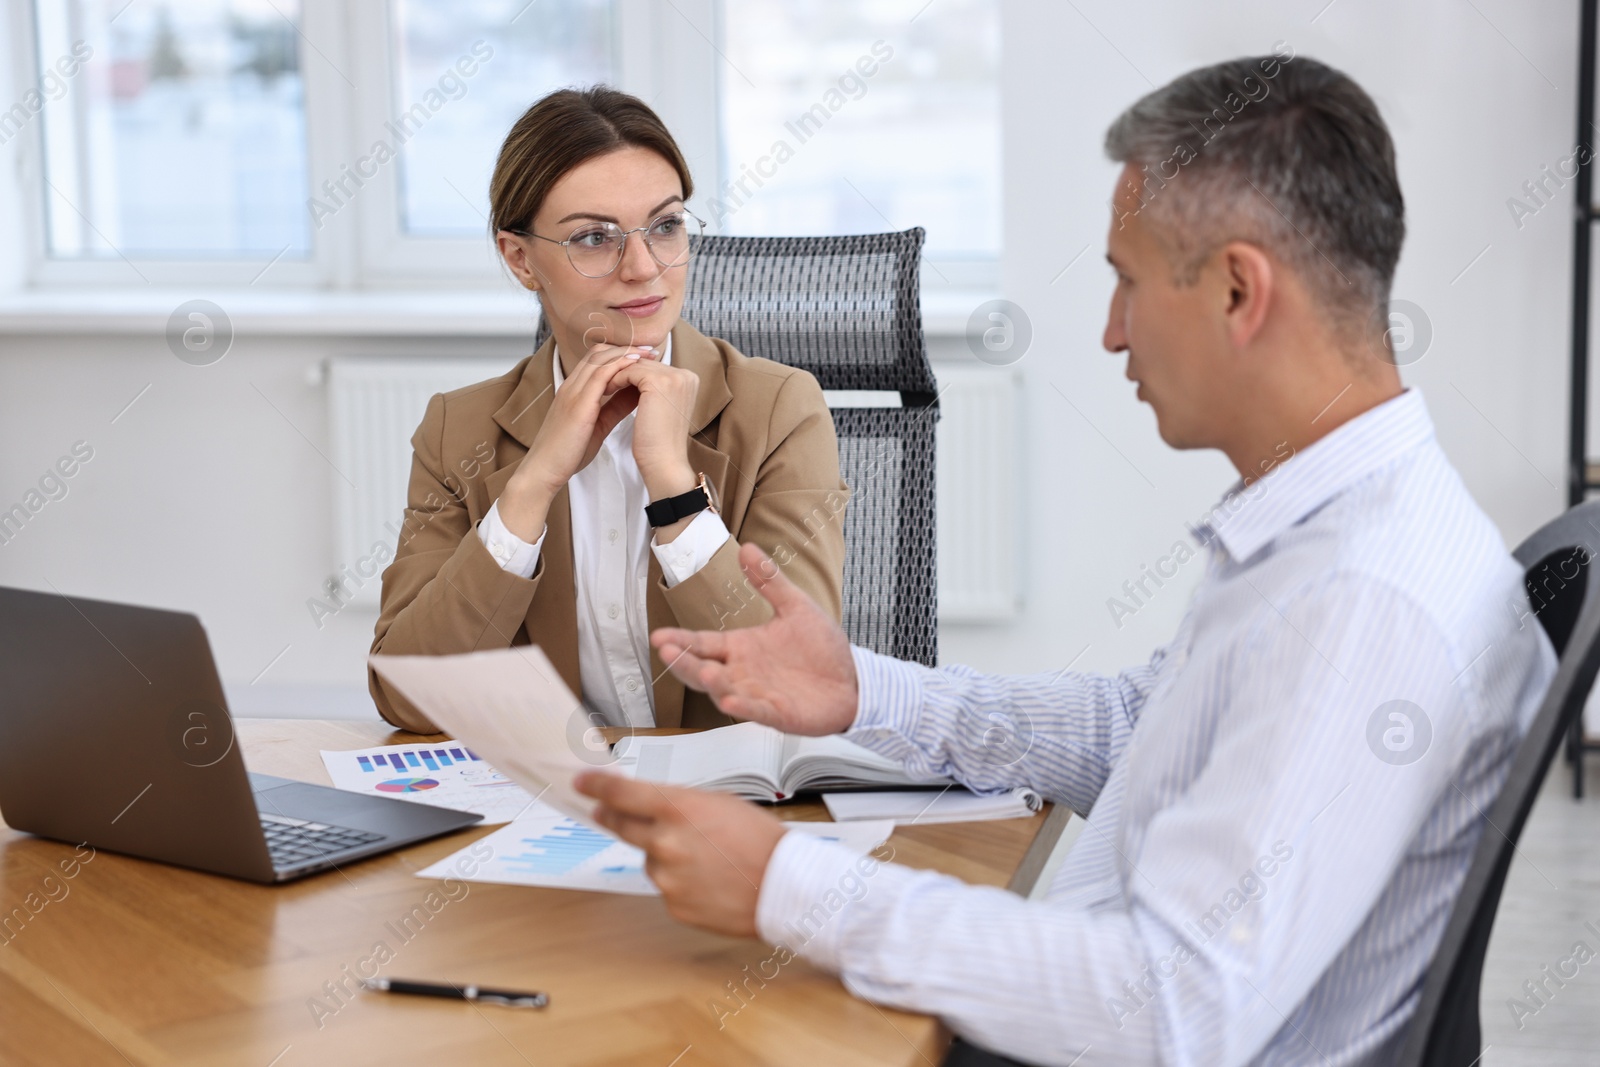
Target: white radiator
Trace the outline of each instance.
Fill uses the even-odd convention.
[[[512,364],[500,359],[356,359],[331,359],[326,366],[332,461],[345,478],[334,478],[334,533],[339,563],[322,591],[342,604],[377,608],[381,583],[369,563],[376,545],[394,551],[404,510],[411,463],[410,441],[431,396],[506,373]],[[1012,617],[1016,609],[1018,378],[1014,372],[991,368],[937,368],[942,410],[937,432],[938,551],[939,611],[941,620],[957,622],[998,621]],[[898,406],[898,394],[825,393],[830,407],[874,406],[885,401]]]
[[[380,543],[392,554],[399,540],[411,467],[411,437],[421,421],[431,396],[507,373],[516,360],[442,358],[438,359],[333,359],[326,367],[332,461],[345,478],[334,478],[334,533],[339,565],[326,581],[322,592],[342,603],[377,608],[381,584],[371,565],[362,566]]]
[[[941,410],[937,431],[937,546],[939,619],[944,622],[1000,622],[1014,617],[1019,607],[1016,575],[1019,539],[1019,376],[1016,371],[984,366],[947,366],[935,363]]]

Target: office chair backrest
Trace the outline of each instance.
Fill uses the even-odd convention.
[[[927,403],[937,391],[924,344],[920,308],[920,259],[924,230],[918,227],[904,232],[847,236],[754,238],[715,236],[703,238],[694,254],[683,317],[709,336],[724,338],[746,355],[759,356],[810,371],[825,390],[887,390],[913,393],[912,403]]]
[[[938,411],[934,376],[926,353],[920,311],[920,259],[924,230],[915,228],[899,233],[820,237],[703,237],[693,253],[682,318],[706,335],[726,340],[741,352],[806,370],[828,391],[840,448],[841,474],[853,492],[843,520],[846,548],[842,625],[853,642],[875,651],[932,666],[937,660],[935,533],[935,423]],[[837,393],[863,391],[874,395],[852,397],[848,407]],[[541,317],[538,344],[549,333]]]
[[[1557,673],[1529,730],[1518,747],[1509,774],[1489,812],[1466,878],[1426,977],[1420,1002],[1397,1063],[1405,1067],[1471,1067],[1482,1055],[1479,1007],[1482,970],[1499,900],[1515,846],[1557,748],[1581,713],[1600,666],[1600,568],[1591,564],[1600,549],[1600,500],[1575,507],[1532,534],[1513,554],[1524,569],[1530,604],[1560,657]]]

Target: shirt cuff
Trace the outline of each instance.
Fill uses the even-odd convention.
[[[927,668],[882,655],[853,645],[851,650],[857,675],[858,705],[855,721],[841,736],[855,743],[893,759],[904,761],[919,752],[913,741],[919,720],[922,703],[922,677]]]
[[[759,935],[770,944],[783,946],[818,965],[837,972],[841,968],[843,913],[866,895],[862,888],[887,865],[871,855],[858,855],[837,842],[829,842],[807,834],[787,833],[779,842],[769,860],[758,897],[756,921]]]
[[[670,588],[692,576],[702,569],[729,538],[729,532],[721,517],[707,508],[701,511],[679,534],[673,541],[665,545],[656,544],[652,536],[651,547],[661,567],[666,586]]]
[[[477,525],[477,534],[491,556],[503,570],[517,575],[525,579],[531,578],[537,566],[540,552],[547,528],[542,529],[538,540],[530,544],[511,532],[504,524],[499,515],[497,501]]]

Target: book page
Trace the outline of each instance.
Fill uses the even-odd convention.
[[[777,771],[784,735],[759,724],[741,723],[697,733],[659,737],[629,736],[616,743],[614,752],[619,764],[640,779],[676,785],[739,791],[740,784],[759,783],[763,800],[780,790]]]
[[[803,769],[804,764],[820,764],[836,770],[856,769],[910,777],[902,764],[863,747],[840,736],[808,737],[787,734],[782,771],[785,776]]]

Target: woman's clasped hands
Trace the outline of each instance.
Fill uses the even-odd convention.
[[[551,502],[570,479],[594,459],[608,435],[631,413],[636,413],[631,450],[652,501],[688,492],[697,482],[688,458],[689,425],[700,379],[692,371],[663,364],[657,347],[645,345],[594,345],[556,391],[550,410],[530,448],[499,500],[501,519],[512,533],[531,542],[539,537]]]

